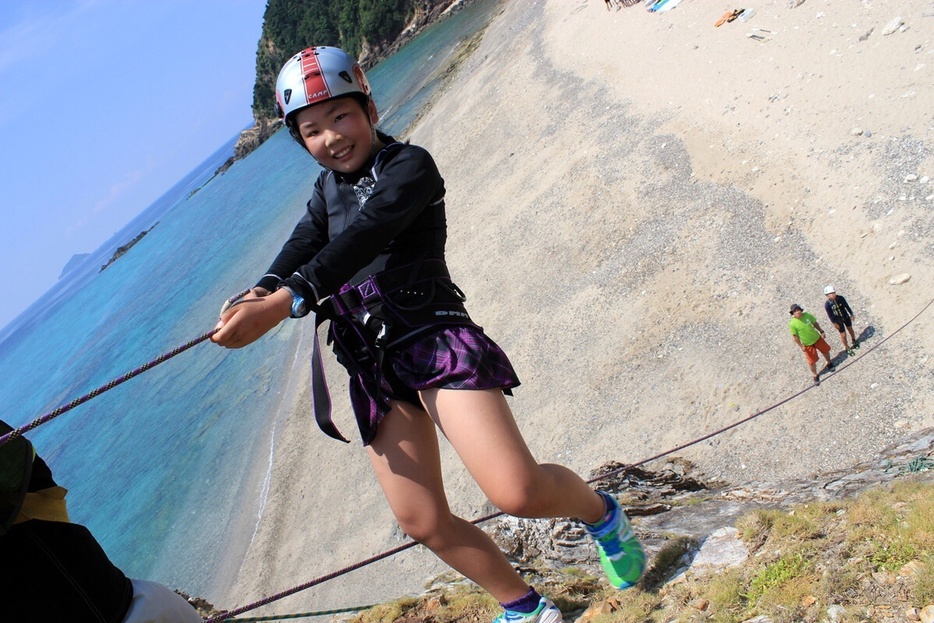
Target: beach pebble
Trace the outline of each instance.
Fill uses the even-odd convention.
[[[910,274],[906,273],[896,275],[892,276],[889,280],[889,284],[894,285],[900,285],[905,283],[910,280]]]
[[[905,182],[913,182],[918,180],[918,176],[914,174],[910,174],[905,177]]]
[[[885,27],[882,31],[882,35],[885,36],[892,34],[898,30],[903,24],[903,19],[899,16],[890,21]]]
[[[854,136],[859,136],[863,134],[863,130],[857,127],[855,127],[849,132]]]
[[[862,134],[866,137],[870,137],[872,136],[872,132],[867,130]]]
[[[705,599],[697,599],[692,601],[689,605],[693,608],[700,611],[706,611],[710,604],[709,600]]]

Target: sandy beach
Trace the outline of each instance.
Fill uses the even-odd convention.
[[[508,353],[523,383],[510,404],[531,448],[541,462],[560,462],[583,474],[608,461],[637,462],[748,416],[811,386],[811,376],[787,329],[789,304],[798,302],[824,325],[839,372],[825,376],[821,385],[750,423],[679,453],[711,477],[730,482],[769,481],[847,467],[914,431],[934,425],[934,307],[922,313],[934,295],[934,4],[929,0],[884,1],[762,0],[740,5],[685,0],[667,13],[650,13],[641,5],[608,12],[603,0],[508,1],[442,95],[407,138],[432,152],[447,183],[448,261],[473,316]],[[228,610],[303,583],[404,542],[369,468],[350,415],[343,369],[327,357],[336,422],[352,444],[330,440],[315,429],[306,381],[310,322],[276,424],[274,461],[257,456],[257,474],[269,474],[269,496],[258,523],[251,514],[241,538],[252,540],[241,567],[228,567],[207,599]],[[250,616],[372,604],[420,592],[444,567],[420,547],[252,612]],[[850,301],[863,345],[856,358],[848,357],[824,313],[822,287],[830,282]],[[442,444],[450,503],[455,512],[471,519],[492,510],[446,445]],[[725,12],[745,7],[747,18],[714,26]]]

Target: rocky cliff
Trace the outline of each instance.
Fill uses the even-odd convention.
[[[413,14],[399,35],[390,40],[362,40],[359,61],[365,70],[370,68],[394,53],[416,36],[429,25],[448,16],[464,7],[474,0],[419,0],[413,7]],[[221,173],[229,168],[233,163],[249,154],[277,131],[282,125],[271,109],[258,111],[254,102],[254,126],[242,132],[235,148],[235,155],[219,168],[217,173]],[[258,56],[281,57],[282,53],[273,36],[264,30],[264,34],[259,43]],[[253,92],[274,90],[276,76],[274,71],[259,69],[263,64],[258,62],[257,85]]]
[[[513,563],[539,586],[545,586],[561,606],[567,622],[587,623],[635,621],[855,621],[934,621],[934,538],[930,515],[934,485],[934,429],[923,430],[888,447],[877,456],[846,469],[775,483],[753,482],[729,486],[708,478],[689,462],[674,458],[643,468],[628,469],[614,462],[600,467],[590,477],[612,474],[594,485],[615,494],[623,502],[651,562],[645,576],[635,589],[621,593],[606,589],[593,547],[579,523],[566,520],[534,520],[506,517],[487,527]],[[395,621],[444,621],[441,617],[430,618],[431,604],[463,582],[448,575],[438,578],[408,616]],[[729,578],[744,589],[726,602],[717,586]],[[885,524],[913,525],[921,523],[913,537],[904,532],[894,537]],[[345,617],[346,621],[362,623],[362,617]]]

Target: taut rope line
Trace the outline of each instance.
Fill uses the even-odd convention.
[[[216,332],[216,328],[182,345],[111,381],[64,405],[58,407],[27,424],[0,437],[0,446],[49,421],[138,375],[210,338]]]
[[[14,430],[0,437],[0,447],[21,436],[25,433],[67,412],[101,394],[150,369],[207,340],[215,334],[218,329],[213,329],[186,343],[170,351],[163,354],[135,369],[119,377],[114,379],[84,395],[41,416],[30,423]],[[245,290],[227,300],[230,304],[242,297],[250,290]]]

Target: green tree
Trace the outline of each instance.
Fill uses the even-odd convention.
[[[452,0],[268,0],[264,16],[262,35],[258,45],[256,64],[256,82],[254,86],[253,113],[257,120],[269,120],[275,116],[275,82],[279,70],[289,56],[311,45],[330,45],[340,47],[358,59],[363,49],[384,50],[392,44],[415,14],[416,7],[427,10],[435,6],[450,4]]]

